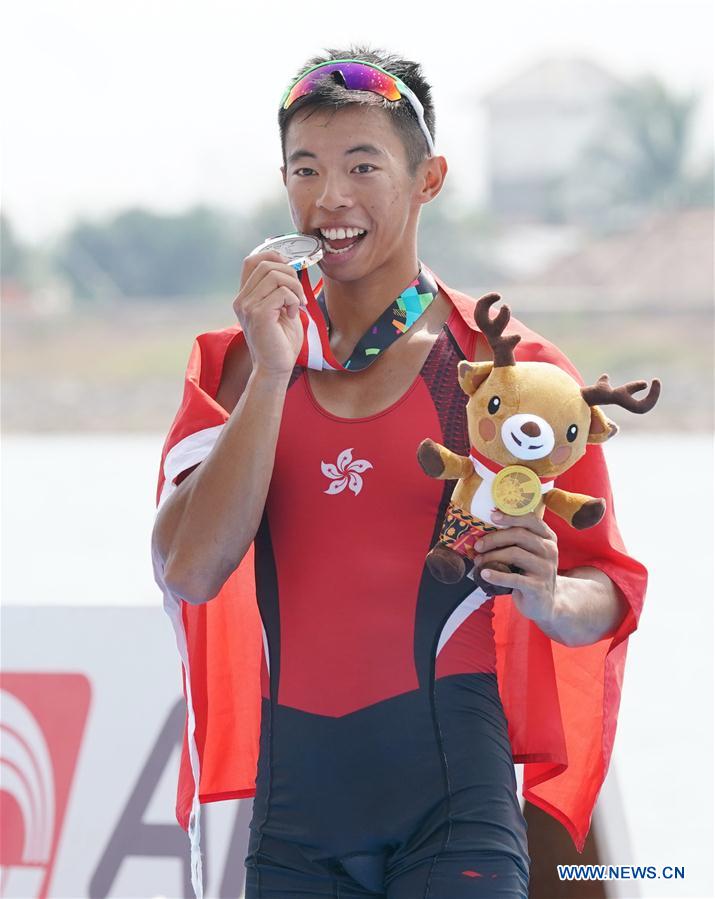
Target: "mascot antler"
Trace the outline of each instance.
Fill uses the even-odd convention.
[[[633,381],[616,388],[611,385],[607,374],[603,374],[595,385],[581,388],[581,393],[588,406],[610,404],[614,404],[636,413],[646,413],[655,406],[660,394],[661,384],[658,378],[653,379],[648,394],[640,399],[633,398],[633,394],[647,387],[647,381]]]
[[[490,293],[480,298],[477,302],[475,309],[475,320],[479,328],[486,337],[493,351],[495,368],[515,365],[514,348],[521,338],[518,333],[504,338],[503,332],[510,319],[510,309],[509,305],[503,305],[496,316],[491,320],[489,313],[490,307],[500,299],[500,294]]]

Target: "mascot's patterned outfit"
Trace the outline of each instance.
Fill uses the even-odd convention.
[[[199,607],[180,602],[165,589],[165,606],[175,626],[186,672],[188,714],[177,800],[177,819],[190,833],[196,856],[198,802],[255,796],[248,854],[246,897],[381,896],[397,899],[526,896],[529,864],[525,824],[517,797],[513,763],[524,763],[524,795],[563,823],[581,850],[612,751],[628,635],[636,626],[646,586],[646,570],[626,554],[613,518],[608,479],[600,447],[593,446],[563,479],[606,499],[608,512],[597,527],[578,533],[547,513],[547,521],[559,536],[561,570],[589,564],[605,571],[623,590],[631,608],[617,635],[592,646],[566,650],[513,608],[510,596],[485,597],[468,577],[449,585],[436,582],[425,565],[425,555],[438,539],[454,482],[427,478],[416,460],[416,448],[426,436],[463,455],[470,453],[464,408],[468,399],[456,380],[459,359],[473,359],[478,333],[474,320],[474,300],[436,281],[454,306],[417,377],[404,395],[383,412],[365,418],[345,420],[322,409],[313,397],[304,369],[296,366],[288,389],[265,512],[251,551],[215,599]],[[214,401],[227,347],[244,335],[237,326],[198,337],[189,362],[183,402],[164,446],[157,498],[163,501],[178,481],[207,455],[228,416]],[[516,358],[554,362],[579,377],[562,353],[514,319],[509,327],[522,335]]]

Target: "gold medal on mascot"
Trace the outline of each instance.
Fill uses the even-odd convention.
[[[524,466],[512,465],[504,468],[497,473],[492,484],[492,496],[497,508],[506,514],[516,516],[528,514],[538,506],[541,499],[541,483],[537,475],[530,469]]]

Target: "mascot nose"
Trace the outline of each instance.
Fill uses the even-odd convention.
[[[541,432],[539,425],[533,421],[529,421],[521,425],[521,431],[530,437],[534,438],[540,436]]]

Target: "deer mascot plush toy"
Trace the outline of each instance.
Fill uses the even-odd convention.
[[[635,413],[645,413],[654,407],[660,392],[660,381],[654,379],[646,396],[638,400],[632,395],[648,386],[645,381],[631,382],[614,389],[604,373],[594,386],[582,387],[568,374],[551,363],[527,361],[515,363],[513,351],[521,336],[502,333],[511,316],[509,306],[503,305],[494,319],[490,318],[490,307],[501,298],[498,294],[487,294],[476,303],[475,320],[493,350],[493,361],[476,362],[460,361],[457,372],[460,386],[469,397],[466,407],[468,432],[471,444],[469,457],[460,456],[428,438],[418,447],[418,461],[427,475],[442,479],[457,479],[437,544],[430,551],[426,560],[433,577],[444,583],[455,583],[464,577],[467,561],[475,558],[474,542],[486,532],[497,529],[490,515],[498,509],[512,516],[534,512],[542,517],[546,507],[577,530],[596,526],[605,512],[605,499],[567,492],[554,486],[554,480],[585,454],[587,443],[603,443],[617,433],[618,427],[606,417],[597,404],[616,404]],[[512,592],[484,581],[476,568],[470,576],[487,595]],[[489,568],[507,570],[503,563],[491,562]]]

